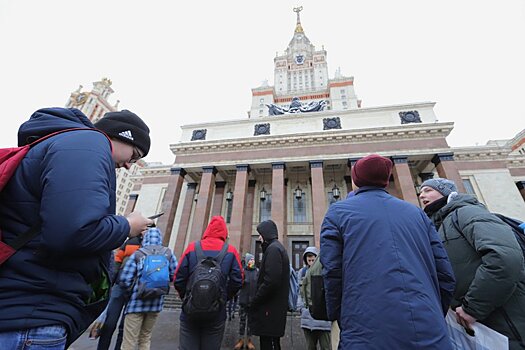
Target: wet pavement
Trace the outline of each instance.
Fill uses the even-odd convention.
[[[152,350],[163,350],[167,349],[171,350],[178,349],[179,325],[179,321],[180,309],[165,309],[160,314],[153,331],[151,347]],[[300,326],[300,317],[297,311],[293,315],[289,315],[287,319],[286,332],[285,336],[281,340],[281,345],[282,349],[291,350],[301,350],[306,349],[306,345],[303,332]],[[232,349],[239,338],[238,332],[239,330],[239,318],[237,313],[232,321],[226,321],[225,332],[222,345],[220,350]],[[94,350],[97,346],[97,340],[89,339],[89,332],[86,332],[74,343],[70,346],[69,350]],[[259,348],[259,341],[258,337],[252,338],[257,349]],[[111,349],[113,349],[116,336],[115,332],[112,345]]]

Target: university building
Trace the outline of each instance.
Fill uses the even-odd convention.
[[[252,89],[252,100],[248,118],[219,122],[183,125],[181,139],[169,146],[175,157],[174,165],[144,165],[131,178],[133,186],[125,211],[139,210],[144,213],[166,212],[156,223],[164,233],[164,241],[179,258],[188,243],[200,238],[212,215],[222,215],[228,224],[230,242],[242,252],[260,252],[256,227],[261,221],[271,218],[278,226],[280,240],[287,248],[294,268],[300,267],[303,250],[310,245],[319,246],[321,224],[328,206],[336,201],[343,200],[351,189],[351,167],[360,158],[373,152],[392,159],[394,166],[388,190],[393,195],[419,206],[418,191],[420,184],[426,179],[439,176],[454,180],[462,192],[472,193],[491,210],[525,220],[525,129],[510,140],[492,141],[483,146],[463,147],[450,147],[446,140],[454,126],[452,122],[439,122],[434,112],[434,102],[425,102],[362,108],[354,88],[354,79],[337,72],[333,78],[329,77],[326,51],[316,49],[307,37],[300,21],[301,8],[297,8],[294,33],[284,53],[274,58],[274,86],[267,84]],[[98,108],[117,108],[106,104]]]

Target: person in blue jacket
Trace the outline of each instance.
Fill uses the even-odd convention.
[[[330,206],[322,223],[320,255],[323,271],[328,318],[340,322],[340,349],[451,349],[444,316],[447,312],[454,292],[455,280],[448,257],[433,225],[422,210],[409,203],[391,196],[385,189],[388,184],[392,169],[392,160],[376,155],[369,155],[356,162],[351,172],[355,195]]]
[[[19,147],[56,131],[74,128],[86,129],[64,132],[51,137],[32,147],[17,168],[7,185],[0,193],[0,221],[3,242],[8,243],[34,226],[37,230],[36,236],[23,246],[0,267],[0,344],[3,349],[35,349],[45,344],[47,349],[64,349],[78,337],[106,307],[110,284],[108,270],[112,250],[120,246],[126,238],[139,235],[152,221],[135,212],[126,217],[115,215],[116,181],[115,167],[127,168],[148,153],[150,146],[149,129],[139,117],[127,110],[107,113],[95,126],[78,109],[46,108],[36,111],[18,130]],[[96,127],[105,132],[108,137],[97,131]]]

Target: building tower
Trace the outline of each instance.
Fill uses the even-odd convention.
[[[108,101],[109,96],[115,92],[111,87],[112,83],[108,78],[102,78],[102,81],[93,82],[93,89],[88,92],[81,92],[83,87],[81,84],[78,89],[71,94],[66,105],[67,108],[76,108],[80,110],[94,123],[98,121],[105,113],[118,110],[119,99],[113,106]]]
[[[301,24],[300,15],[302,7],[294,8],[297,18],[294,34],[285,51],[282,55],[277,55],[274,59],[274,78],[275,86],[269,86],[266,81],[259,87],[252,89],[252,102],[250,117],[261,117],[269,115],[267,104],[275,104],[282,107],[288,108],[293,97],[299,97],[302,103],[308,103],[321,100],[327,100],[328,108],[335,111],[360,108],[361,101],[357,99],[353,85],[354,78],[341,75],[340,69],[337,70],[333,79],[329,79],[327,60],[327,53],[324,48],[317,50],[307,37]]]

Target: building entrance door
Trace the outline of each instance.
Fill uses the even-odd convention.
[[[293,241],[292,242],[292,259],[291,263],[293,268],[297,271],[299,269],[303,267],[303,262],[302,257],[305,250],[309,245],[311,243],[308,241],[301,241],[295,240]]]

